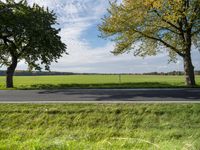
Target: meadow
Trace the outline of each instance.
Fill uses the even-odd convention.
[[[15,76],[14,79],[14,83],[15,89],[51,89],[72,88],[154,88],[158,87],[162,88],[185,87],[184,80],[185,82],[185,80],[184,76],[173,76],[151,75],[120,75],[122,76],[116,75],[67,75],[63,76]],[[0,77],[0,89],[5,89],[5,77]],[[197,87],[200,87],[200,76],[196,76],[196,80],[198,85]]]
[[[45,104],[17,104],[0,104],[0,149],[3,150],[53,150],[106,150],[114,150],[118,149],[123,150],[135,149],[140,150],[200,150],[200,104],[115,104]]]

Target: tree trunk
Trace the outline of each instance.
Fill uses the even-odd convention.
[[[7,68],[7,72],[6,76],[7,74],[6,81],[6,87],[9,88],[13,88],[14,87],[13,84],[13,77],[15,70],[17,66],[17,58],[13,57],[12,60],[12,64]]]
[[[186,54],[183,59],[184,59],[184,68],[186,80],[185,83],[187,86],[194,87],[196,85],[195,81],[194,66],[193,66],[190,52]]]

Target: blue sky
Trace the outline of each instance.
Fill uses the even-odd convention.
[[[99,73],[137,73],[157,71],[161,72],[162,71],[183,70],[182,60],[180,59],[177,64],[172,63],[168,64],[168,58],[167,54],[161,54],[157,56],[144,58],[134,57],[131,53],[118,56],[114,56],[109,52],[114,49],[114,45],[111,41],[99,38],[98,35],[100,34],[98,30],[97,25],[101,23],[101,18],[107,13],[107,9],[109,5],[107,0],[27,0],[30,4],[34,3],[34,2],[42,6],[48,7],[53,10],[54,10],[58,17],[59,26],[62,30],[61,29],[60,35],[63,41],[67,44],[68,48],[69,56],[64,55],[59,61],[58,63],[53,63],[50,70],[56,71],[79,72],[86,72],[90,73],[94,72]],[[200,54],[197,50],[193,50],[193,62],[195,66],[196,70],[200,70]],[[16,69],[26,69],[27,67],[22,61]]]

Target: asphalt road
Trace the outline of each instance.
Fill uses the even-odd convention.
[[[66,89],[62,90],[4,90],[0,91],[0,103],[172,103],[179,103],[183,102],[188,103],[200,103],[200,89]]]

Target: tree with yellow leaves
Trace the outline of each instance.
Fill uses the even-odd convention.
[[[134,49],[134,55],[143,57],[148,56],[155,55],[161,52],[168,51],[170,60],[175,61],[178,55],[182,57],[184,61],[184,69],[186,77],[186,85],[191,86],[195,86],[195,81],[194,68],[191,56],[192,46],[195,46],[196,48],[200,48],[200,0],[124,0],[120,5],[116,1],[110,3],[110,8],[108,9],[109,15],[104,18],[102,23],[99,27],[103,37],[107,38],[111,36],[116,43],[116,46],[113,52],[115,54],[121,54]]]

